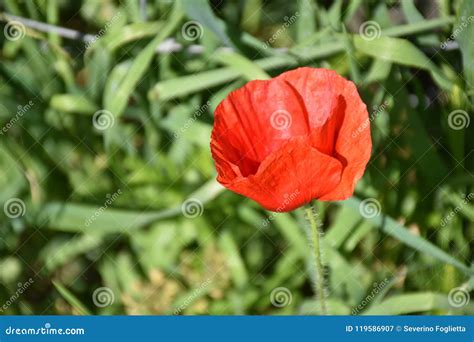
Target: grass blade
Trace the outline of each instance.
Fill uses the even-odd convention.
[[[467,275],[474,275],[474,271],[461,262],[430,242],[419,236],[414,235],[392,218],[381,214],[377,215],[377,216],[366,219],[378,229],[391,236],[403,243],[442,262],[453,265]],[[360,213],[359,210],[361,203],[359,199],[354,197],[342,202],[342,205],[347,206]]]
[[[91,315],[91,312],[87,309],[85,305],[81,303],[77,297],[64,286],[60,283],[53,280],[53,284],[60,294],[73,308],[77,310],[78,314],[83,315]]]

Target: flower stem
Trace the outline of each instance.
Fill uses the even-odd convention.
[[[315,291],[320,304],[321,314],[326,316],[327,312],[324,289],[324,272],[322,260],[321,247],[321,234],[319,222],[317,220],[318,214],[314,212],[312,207],[309,205],[305,208],[305,212],[311,227],[311,234],[310,243],[313,248],[313,253],[314,261],[316,272],[315,287]]]

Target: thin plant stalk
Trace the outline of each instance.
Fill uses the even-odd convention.
[[[318,222],[318,214],[314,212],[312,207],[310,204],[306,206],[305,211],[306,215],[311,227],[310,244],[313,248],[313,253],[314,264],[316,272],[315,287],[316,295],[318,299],[320,306],[320,311],[322,315],[327,315],[327,309],[324,290],[324,269],[322,261],[321,244],[321,238],[322,234],[320,230],[320,222]]]

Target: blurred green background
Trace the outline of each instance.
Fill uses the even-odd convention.
[[[474,2],[467,0],[396,1],[234,0],[208,1],[96,0],[1,0],[0,7],[0,185],[0,314],[317,314],[310,249],[306,237],[307,223],[302,212],[279,214],[267,212],[253,202],[218,186],[209,147],[214,108],[228,93],[252,79],[271,77],[299,66],[331,68],[355,82],[369,110],[373,143],[373,156],[352,200],[318,205],[324,224],[325,293],[331,314],[472,314],[474,224],[472,99],[474,95]]]

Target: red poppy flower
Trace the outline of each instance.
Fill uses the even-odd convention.
[[[362,176],[371,154],[371,140],[368,114],[354,84],[330,70],[305,67],[286,72],[270,80],[255,80],[232,92],[220,103],[215,112],[215,120],[211,138],[211,149],[218,173],[217,180],[228,189],[253,199],[269,210],[280,212],[290,211],[314,199],[325,201],[342,200],[352,196],[356,183]]]

